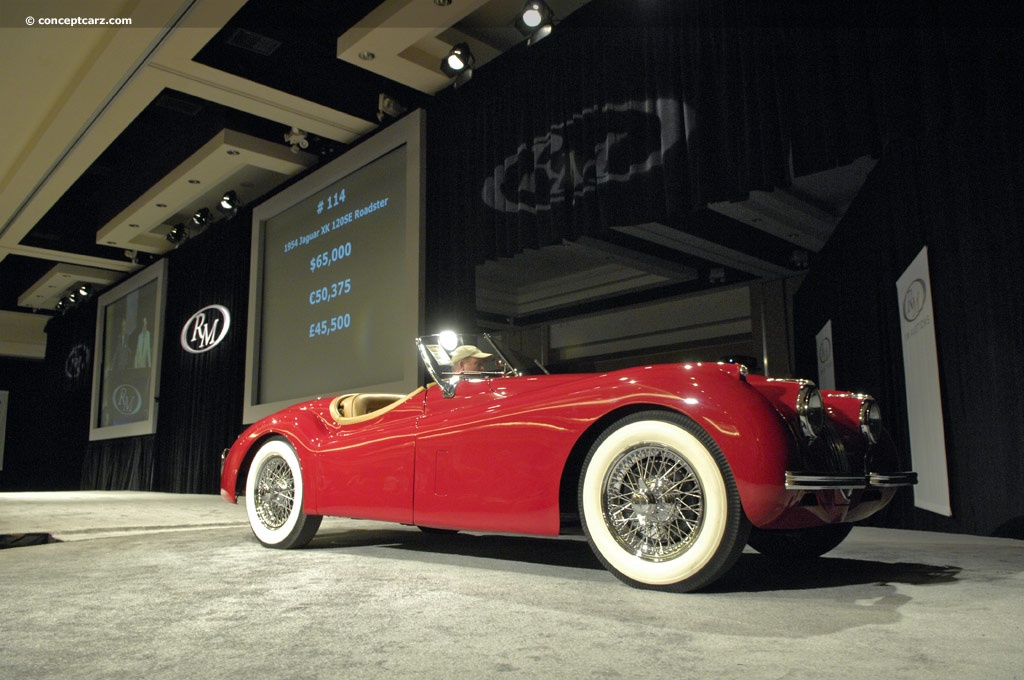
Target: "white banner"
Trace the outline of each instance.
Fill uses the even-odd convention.
[[[829,320],[819,332],[816,337],[818,372],[818,387],[824,390],[835,390],[836,388],[831,319]]]
[[[6,430],[7,414],[9,398],[9,391],[0,391],[0,471],[3,471],[4,451],[6,436]]]
[[[918,473],[918,483],[914,492],[916,507],[947,516],[951,515],[939,374],[927,253],[925,246],[897,282],[897,289],[900,308],[902,344],[906,387],[908,421],[913,469]]]

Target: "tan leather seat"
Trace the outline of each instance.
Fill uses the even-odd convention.
[[[383,394],[368,393],[355,395],[350,404],[346,404],[347,407],[344,413],[345,417],[356,417],[367,414],[390,405],[407,396],[400,394]]]
[[[424,391],[425,387],[419,387],[408,395],[371,393],[341,395],[332,400],[329,407],[330,414],[337,424],[345,426],[351,425],[371,419],[383,414]]]

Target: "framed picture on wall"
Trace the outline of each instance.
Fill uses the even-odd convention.
[[[90,441],[150,434],[156,432],[161,352],[166,290],[166,263],[161,260],[101,295],[98,299],[90,427]]]

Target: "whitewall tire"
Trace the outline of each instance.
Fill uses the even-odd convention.
[[[621,580],[636,587],[686,591],[702,588],[721,577],[733,565],[745,546],[750,526],[742,510],[735,481],[723,453],[710,436],[692,420],[678,413],[651,411],[629,415],[610,426],[593,445],[583,465],[579,487],[580,516],[586,536],[598,559]]]
[[[306,515],[302,509],[304,494],[303,476],[299,460],[293,447],[283,438],[274,438],[264,442],[256,452],[247,476],[245,502],[248,519],[253,532],[259,541],[267,547],[286,549],[302,547],[312,539],[320,525],[322,516]]]

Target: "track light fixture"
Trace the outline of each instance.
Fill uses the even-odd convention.
[[[290,130],[284,133],[284,141],[289,144],[293,153],[297,153],[308,148],[310,144],[307,132],[293,126]]]
[[[541,0],[529,0],[517,17],[515,25],[521,34],[528,37],[528,44],[533,44],[550,34],[553,28],[553,13],[549,6]]]
[[[187,237],[187,234],[184,225],[180,224],[176,224],[165,237],[171,244],[178,244]]]
[[[220,198],[219,207],[224,214],[232,214],[237,211],[239,204],[237,193],[233,190],[229,190]]]
[[[472,75],[472,70],[476,60],[467,43],[463,42],[454,46],[442,62],[440,67],[443,73],[450,78],[456,78],[455,86],[457,87],[470,79]]]
[[[210,221],[211,215],[210,210],[204,207],[196,211],[192,218],[192,221],[195,226],[200,228],[206,225]]]

